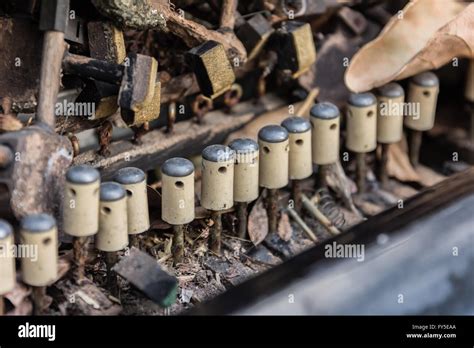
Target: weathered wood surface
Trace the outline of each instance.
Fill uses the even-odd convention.
[[[179,122],[175,125],[174,133],[168,134],[160,129],[150,131],[141,138],[141,144],[135,144],[130,141],[120,141],[109,145],[110,155],[106,157],[100,156],[93,150],[81,154],[74,159],[74,164],[90,164],[99,169],[104,179],[110,178],[120,167],[131,166],[139,167],[144,170],[150,170],[159,166],[167,159],[175,156],[188,157],[199,154],[208,145],[216,143],[222,143],[230,133],[242,127],[256,116],[283,105],[285,101],[270,95],[262,99],[260,103],[256,105],[253,101],[243,102],[236,106],[231,114],[227,114],[221,111],[212,111],[205,116],[202,124],[197,124],[192,120]]]
[[[42,122],[52,128],[54,128],[55,122],[55,105],[58,95],[61,83],[61,65],[63,56],[66,49],[66,44],[64,40],[64,33],[56,31],[49,31],[44,34],[41,66],[40,75],[40,81],[38,103],[36,114],[38,122]]]

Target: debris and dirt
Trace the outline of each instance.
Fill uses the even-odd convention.
[[[283,1],[268,0],[249,3],[231,0],[219,2],[176,1],[176,6],[161,0],[141,1],[80,1],[78,14],[85,23],[93,19],[115,24],[118,44],[127,53],[148,55],[160,62],[155,84],[161,86],[160,109],[153,121],[132,129],[127,128],[119,113],[96,120],[59,114],[50,130],[40,126],[32,113],[37,105],[40,74],[41,37],[37,25],[39,14],[8,12],[8,6],[0,5],[0,45],[2,82],[0,86],[0,141],[22,156],[12,164],[9,156],[0,156],[0,213],[12,220],[37,212],[52,213],[58,220],[60,248],[57,282],[48,286],[45,298],[48,315],[165,315],[180,314],[313,247],[388,209],[398,206],[424,188],[429,187],[472,164],[472,125],[453,116],[461,115],[447,86],[444,99],[440,99],[436,126],[424,135],[431,151],[421,151],[421,165],[410,164],[406,139],[389,146],[386,170],[390,179],[382,186],[372,171],[383,152],[367,153],[366,191],[358,193],[355,161],[341,142],[341,160],[313,170],[325,175],[324,186],[313,176],[300,182],[302,192],[327,220],[325,225],[304,208],[294,210],[289,202],[290,188],[278,189],[277,211],[276,233],[269,232],[269,216],[265,202],[269,191],[262,189],[257,200],[248,204],[247,238],[238,237],[238,214],[233,207],[222,211],[222,253],[218,256],[209,248],[209,239],[215,220],[210,212],[199,205],[201,193],[200,152],[209,144],[226,143],[238,138],[256,138],[260,129],[267,124],[280,124],[289,114],[308,118],[314,102],[332,102],[340,108],[342,139],[345,135],[346,104],[350,92],[365,91],[393,80],[408,77],[422,70],[436,68],[456,57],[473,58],[472,24],[474,7],[454,0],[434,6],[426,0],[412,0],[399,13],[395,7],[407,1],[394,1],[393,9],[380,1],[309,1],[306,8],[294,13],[296,20],[311,23],[310,37],[317,49],[317,59],[298,75],[286,68],[301,57],[281,57],[272,40],[255,33],[258,49],[265,53],[248,59],[248,52],[233,31],[257,13],[275,33],[287,31],[290,20]],[[119,251],[119,260],[113,269],[118,275],[119,293],[112,295],[107,288],[106,258],[90,242],[84,282],[74,280],[70,237],[62,233],[61,218],[62,190],[65,171],[71,164],[90,165],[100,170],[103,181],[110,180],[121,167],[137,166],[147,172],[150,230],[138,236],[138,247]],[[175,156],[193,158],[195,166],[195,220],[187,225],[184,235],[184,255],[180,263],[173,260],[173,227],[161,219],[161,174],[158,168],[167,159]],[[202,81],[220,75],[218,61],[194,71],[186,58],[190,50],[210,41],[222,46],[236,79],[226,92],[212,100],[202,94]],[[18,282],[15,288],[4,296],[6,312],[13,315],[32,314],[31,288]],[[86,25],[76,27],[76,38],[66,34],[69,53],[88,57],[91,52],[83,31]],[[77,91],[86,90],[91,79],[62,71],[61,89]],[[452,86],[461,86],[462,70],[451,80]],[[112,85],[110,99],[117,100],[118,86]],[[12,69],[11,63],[21,56],[19,69]],[[94,102],[104,102],[103,95],[94,95]],[[30,39],[16,45],[18,36]],[[472,103],[464,106],[472,116]],[[304,39],[295,35],[292,45]],[[449,159],[459,154],[463,161]],[[457,105],[466,100],[454,99]]]

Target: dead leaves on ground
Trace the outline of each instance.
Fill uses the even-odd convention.
[[[255,204],[252,209],[249,215],[248,222],[248,232],[250,239],[254,245],[258,245],[264,240],[268,233],[268,219],[267,212],[264,205],[262,196],[261,195]]]

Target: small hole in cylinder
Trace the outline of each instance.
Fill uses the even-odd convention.
[[[126,192],[128,197],[130,197],[134,194],[133,193],[132,191],[127,189]]]
[[[374,114],[374,112],[372,111],[370,111],[367,113],[367,117],[372,117]]]
[[[267,154],[270,152],[270,149],[266,146],[263,147],[263,151],[266,155]]]
[[[219,167],[218,172],[222,174],[225,174],[227,170],[227,168],[225,167]]]
[[[430,95],[430,91],[426,90],[424,92],[423,90],[423,94],[425,97],[429,97]]]
[[[48,245],[52,242],[51,238],[47,237],[49,238],[45,238],[43,241],[43,245],[47,246]]]
[[[200,101],[198,104],[198,108],[201,110],[205,109],[207,106],[208,105],[206,101]]]
[[[330,129],[333,130],[337,129],[337,124],[333,123],[332,125],[331,123]]]
[[[72,196],[76,196],[76,191],[74,189],[70,189],[70,193]]]
[[[103,214],[109,214],[111,213],[111,209],[108,207],[103,207],[101,211],[102,211]]]
[[[176,181],[175,184],[176,188],[181,189],[184,187],[184,183],[181,181]]]
[[[299,146],[303,145],[304,141],[302,139],[298,139],[294,142]]]

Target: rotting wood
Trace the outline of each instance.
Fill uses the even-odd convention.
[[[181,38],[190,48],[209,40],[213,40],[222,44],[226,50],[229,59],[238,59],[241,63],[245,63],[247,58],[247,53],[243,45],[233,33],[222,33],[208,29],[204,26],[198,23],[183,18],[178,12],[174,11],[168,4],[164,4],[158,0],[153,0],[151,1],[152,6],[166,18],[166,26],[171,32]]]

